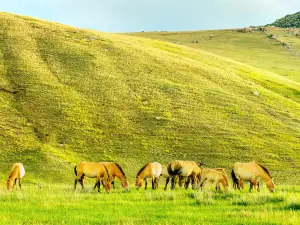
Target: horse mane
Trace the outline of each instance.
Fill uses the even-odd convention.
[[[222,173],[221,172],[223,179],[224,179],[227,186],[229,186],[229,183],[227,177]]]
[[[15,167],[11,172],[8,178],[9,179],[10,179],[15,176],[16,176],[17,170]]]
[[[114,163],[119,169],[124,177],[126,177],[126,176],[124,172],[120,166],[119,164],[115,163]]]
[[[148,163],[145,165],[138,171],[137,176],[137,178],[140,174],[145,168],[149,163]]]
[[[106,166],[103,164],[102,164],[104,167],[109,178],[110,178],[110,175],[108,171]]]
[[[256,162],[270,177],[271,179],[272,177],[270,173],[267,169],[267,168],[260,164]]]

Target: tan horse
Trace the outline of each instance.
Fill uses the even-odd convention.
[[[240,184],[241,180],[244,181],[249,181],[250,183],[250,191],[251,191],[253,187],[258,191],[259,191],[259,178],[261,178],[265,180],[267,188],[268,188],[270,192],[274,192],[275,191],[274,184],[272,177],[270,173],[265,167],[258,163],[254,161],[246,163],[244,163],[236,162],[233,167],[232,174],[233,179],[233,183],[236,183],[237,186],[240,190]]]
[[[227,177],[224,173],[224,170],[218,169],[220,170],[206,168],[202,170],[201,177],[199,184],[199,189],[200,187],[201,191],[207,181],[215,184],[216,185],[216,189],[217,191],[219,190],[220,192],[220,186],[222,185],[226,193],[228,190],[228,181]]]
[[[21,191],[21,180],[24,176],[25,175],[25,171],[24,166],[20,163],[14,163],[11,170],[10,174],[7,181],[7,189],[8,191],[13,190],[13,189],[16,184],[18,179],[19,186]]]
[[[166,182],[164,190],[167,190],[167,187],[169,182],[172,177],[168,172],[167,166],[163,165],[162,166],[162,171],[161,176],[165,178],[166,178]],[[176,176],[174,179],[176,180],[179,179],[179,186],[182,187],[184,182],[184,177],[180,176]]]
[[[145,189],[147,189],[147,179],[150,178],[152,179],[152,189],[156,189],[158,186],[158,181],[160,176],[162,172],[162,166],[160,163],[156,162],[151,162],[153,163],[148,163],[138,171],[136,178],[136,189],[138,189],[142,186],[142,182],[144,179],[145,183]]]
[[[191,176],[193,176],[197,178],[196,180],[195,178],[193,184],[192,182],[193,189],[196,189],[197,188],[197,184],[200,182],[201,174],[202,171],[200,167],[200,169],[196,168],[197,169],[193,169],[195,170],[193,171]],[[226,170],[223,168],[212,168],[215,170],[220,172],[225,176],[227,181],[228,181],[228,176]],[[189,180],[185,183],[187,189],[191,180],[191,178],[189,178]]]
[[[106,166],[107,169],[109,174],[112,181],[111,182],[114,189],[114,180],[116,176],[119,180],[120,180],[121,184],[124,189],[124,190],[128,190],[128,182],[126,176],[121,167],[117,163],[113,162],[101,162],[102,164]]]
[[[94,187],[94,190],[97,186],[98,188],[98,192],[100,192],[100,182],[103,177],[103,179],[104,187],[107,193],[109,193],[111,186],[111,179],[109,175],[108,171],[105,165],[101,163],[89,162],[80,162],[75,166],[74,171],[76,177],[74,186],[74,190],[76,190],[76,187],[78,180],[81,185],[83,190],[84,189],[84,185],[83,181],[85,176],[89,177],[90,178],[96,178],[96,183]]]
[[[231,174],[233,183],[233,187],[234,189],[238,189],[240,190],[244,189],[244,180],[240,178],[241,179],[237,179],[233,170],[232,170]],[[248,191],[251,191],[253,187],[253,186],[257,186],[257,190],[259,191],[259,187],[260,185],[258,180],[257,180],[253,183],[252,184],[251,180],[249,180],[250,186],[250,190]]]
[[[175,160],[168,164],[168,172],[172,177],[172,182],[171,189],[174,189],[176,184],[176,181],[175,176],[181,176],[188,179],[187,181],[188,183],[190,179],[194,183],[197,179],[197,175],[198,177],[201,170],[201,165],[203,165],[199,162],[189,161],[185,161]],[[185,184],[186,188],[188,187],[188,184]]]

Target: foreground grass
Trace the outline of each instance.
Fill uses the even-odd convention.
[[[148,189],[147,191],[141,190],[137,191],[132,188],[129,192],[122,193],[120,189],[114,190],[109,194],[101,193],[99,194],[91,190],[74,192],[70,186],[26,186],[22,192],[7,193],[2,189],[0,196],[0,220],[2,224],[93,224],[107,224],[111,223],[126,224],[230,224],[295,224],[300,222],[300,206],[299,202],[300,198],[300,187],[292,186],[285,187],[283,186],[277,188],[277,192],[273,194],[264,191],[260,193],[237,192],[231,191],[227,194],[221,193],[216,193],[208,187],[202,192],[187,190],[166,191],[160,190],[153,191]]]

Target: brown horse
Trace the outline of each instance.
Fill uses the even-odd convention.
[[[231,175],[233,183],[233,187],[234,189],[238,189],[240,190],[244,189],[244,180],[240,178],[241,179],[237,179],[235,176],[235,174],[233,170],[231,171]],[[259,191],[259,187],[260,185],[258,180],[256,180],[253,184],[251,180],[249,180],[250,186],[249,192],[250,191],[251,191],[253,187],[253,186],[257,186],[257,190]]]
[[[197,175],[198,177],[201,170],[201,165],[203,165],[199,162],[189,161],[185,161],[175,160],[168,164],[168,172],[172,177],[172,182],[171,189],[174,189],[176,184],[175,176],[180,176],[186,178],[188,183],[190,179],[194,184],[197,179]],[[185,184],[186,189],[188,185],[189,184]]]
[[[238,189],[241,189],[241,180],[244,181],[249,181],[250,183],[250,192],[254,186],[257,191],[261,191],[259,189],[259,179],[260,177],[265,180],[267,188],[268,188],[270,192],[274,192],[275,191],[274,184],[272,177],[270,173],[265,167],[258,163],[254,161],[246,163],[244,163],[236,162],[233,167],[232,172],[233,183],[237,186]]]
[[[74,186],[74,190],[76,190],[76,186],[78,181],[79,181],[82,187],[82,189],[84,189],[84,185],[83,181],[85,176],[89,177],[90,178],[96,178],[96,183],[94,187],[94,190],[97,186],[98,188],[98,192],[100,192],[100,182],[103,177],[104,187],[107,193],[109,193],[111,186],[111,179],[109,175],[108,171],[105,165],[101,163],[89,162],[80,162],[75,166],[74,171],[76,177]]]
[[[18,179],[19,186],[21,191],[21,180],[24,176],[25,175],[25,171],[24,166],[20,163],[14,163],[11,170],[10,174],[7,181],[7,189],[8,191],[13,190],[13,189],[16,184]]]
[[[192,183],[193,189],[196,189],[197,187],[197,183],[201,182],[200,181],[201,175],[202,170],[197,168],[192,172],[192,174],[189,178],[189,179],[185,184],[187,189],[191,180],[191,176],[194,176],[198,179],[194,179],[194,182]],[[221,172],[225,176],[227,181],[228,181],[228,176],[226,170],[223,168],[214,168],[214,170]]]
[[[151,178],[152,180],[152,189],[156,189],[158,186],[158,181],[160,176],[162,172],[162,166],[160,163],[156,162],[151,162],[153,163],[148,163],[138,171],[136,178],[136,189],[138,189],[142,186],[142,182],[144,179],[145,183],[145,189],[147,189],[147,178]]]
[[[119,179],[124,190],[128,190],[128,184],[126,176],[121,167],[117,163],[113,162],[101,162],[102,164],[106,166],[107,169],[112,181],[111,182],[113,186],[114,189],[114,180],[116,176]]]
[[[228,190],[228,181],[227,177],[224,173],[224,170],[219,169],[219,170],[206,168],[202,170],[201,177],[199,184],[199,188],[202,190],[206,181],[214,183],[216,185],[216,189],[217,191],[220,190],[221,183],[226,193]]]
[[[162,166],[162,171],[161,176],[165,178],[166,178],[166,182],[164,190],[167,190],[167,187],[169,182],[172,177],[168,172],[167,166],[163,165]],[[174,179],[177,181],[178,178],[179,180],[179,186],[182,187],[184,182],[184,177],[180,176],[178,176],[176,175]]]

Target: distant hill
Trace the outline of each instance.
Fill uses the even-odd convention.
[[[293,27],[300,28],[300,11],[294,14],[286,15],[285,17],[278,19],[273,23],[271,24],[266,25],[268,26],[272,26],[284,28],[291,28]]]
[[[277,74],[207,52],[176,44],[144,38],[85,30],[46,21],[4,13],[0,13],[0,179],[3,184],[13,162],[22,162],[26,170],[26,182],[55,181],[73,184],[75,163],[85,160],[92,161],[115,160],[121,165],[132,183],[139,168],[149,161],[158,161],[164,164],[174,159],[203,161],[207,167],[226,167],[228,172],[234,162],[256,160],[265,165],[271,172],[277,183],[299,183],[300,159],[300,84]],[[280,44],[273,40],[265,40],[279,46],[267,45],[275,51],[281,49]],[[249,51],[248,54],[254,58],[261,54]],[[278,64],[285,54],[276,55]],[[219,37],[212,37],[216,45]],[[287,58],[291,55],[286,51]]]

